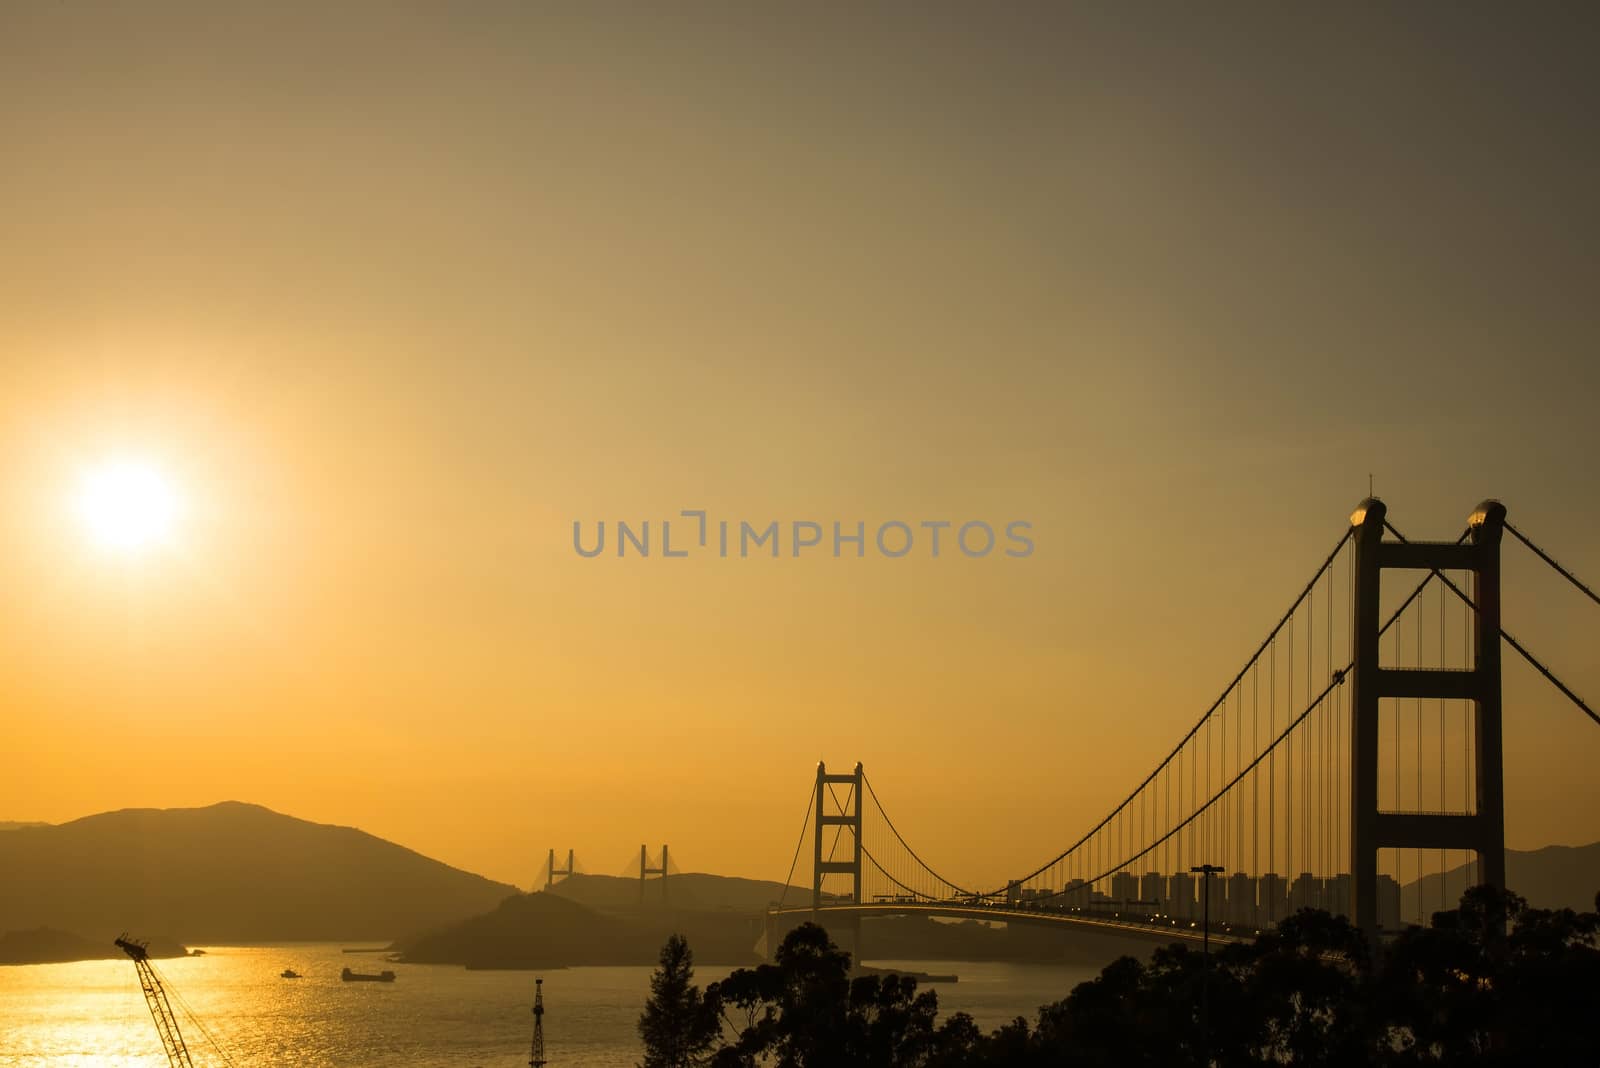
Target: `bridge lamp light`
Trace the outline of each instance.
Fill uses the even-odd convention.
[[[1209,1051],[1209,1023],[1208,1000],[1209,976],[1209,889],[1212,876],[1224,873],[1225,869],[1220,865],[1203,864],[1191,867],[1191,873],[1200,874],[1203,880],[1203,968],[1201,1013],[1202,1017],[1202,1042],[1205,1053],[1204,1063],[1210,1064]]]

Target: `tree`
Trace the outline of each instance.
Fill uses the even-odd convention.
[[[785,937],[773,963],[734,972],[704,997],[726,1029],[715,1040],[700,1032],[695,1056],[717,1044],[707,1068],[1170,1068],[1202,1064],[1390,1068],[1471,1065],[1488,1067],[1595,1068],[1600,1057],[1600,914],[1539,909],[1502,889],[1468,889],[1457,909],[1436,913],[1431,928],[1410,927],[1382,947],[1371,946],[1346,919],[1304,909],[1253,941],[1225,946],[1209,961],[1180,944],[1155,950],[1146,962],[1124,957],[1039,1012],[1035,1027],[1022,1017],[986,1035],[963,1013],[937,1024],[937,999],[901,976],[850,976],[850,960],[818,926],[803,924]],[[1203,988],[1209,1000],[1209,1034],[1202,1034],[1198,1006]],[[659,1059],[646,1066],[692,1064],[693,1060]]]
[[[1320,910],[1304,909],[1280,922],[1275,930],[1258,937],[1249,954],[1239,954],[1249,962],[1241,977],[1241,999],[1221,1018],[1243,1028],[1242,1038],[1267,1062],[1300,1065],[1348,1065],[1373,1062],[1373,1033],[1363,1010],[1371,954],[1362,933],[1345,919]]]
[[[736,971],[708,991],[708,999],[718,1006],[730,1032],[713,1062],[716,1068],[737,1068],[770,1063],[785,1068],[891,1068],[926,1065],[938,1054],[937,997],[932,991],[917,992],[916,980],[900,976],[850,976],[851,956],[837,947],[821,927],[806,922],[789,932],[777,950],[775,963]],[[971,1039],[964,1028],[951,1033],[952,1042]]]
[[[644,1060],[639,1068],[694,1068],[708,1063],[710,1049],[720,1030],[717,1006],[703,996],[699,988],[693,984],[693,955],[684,936],[673,934],[661,948],[658,967],[651,977],[651,993],[637,1024],[644,1049]]]

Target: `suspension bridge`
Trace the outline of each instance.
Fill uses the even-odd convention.
[[[1506,533],[1599,607],[1600,596],[1509,522],[1499,501],[1481,503],[1455,541],[1410,541],[1389,520],[1384,502],[1368,497],[1294,600],[1198,720],[1120,802],[1037,865],[993,886],[961,886],[933,867],[896,827],[861,764],[841,775],[820,763],[785,888],[810,865],[810,900],[783,898],[767,913],[765,939],[769,954],[789,926],[811,919],[860,946],[860,922],[871,917],[918,915],[1087,929],[1169,941],[1246,938],[1309,906],[1348,917],[1374,941],[1401,928],[1400,857],[1413,852],[1418,876],[1428,856],[1441,872],[1465,866],[1467,883],[1504,887],[1505,842],[1502,755],[1502,650],[1508,647],[1597,725],[1600,715],[1501,624],[1501,546]],[[1385,572],[1402,572],[1401,581],[1385,586]]]

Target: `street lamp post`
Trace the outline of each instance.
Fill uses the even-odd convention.
[[[1203,885],[1202,897],[1203,901],[1202,932],[1203,960],[1203,969],[1201,998],[1202,1020],[1202,1064],[1209,1068],[1209,1012],[1208,999],[1209,977],[1209,889],[1212,875],[1224,873],[1224,868],[1217,865],[1203,864],[1191,867],[1190,872],[1202,875]]]

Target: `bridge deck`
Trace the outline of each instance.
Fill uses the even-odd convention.
[[[883,917],[898,915],[933,915],[984,921],[1086,929],[1166,943],[1177,942],[1201,944],[1206,935],[1197,922],[1167,918],[1161,920],[1097,915],[1082,912],[1022,908],[1011,906],[976,906],[952,902],[904,903],[885,903],[823,905],[814,910],[809,906],[793,906],[769,911],[769,915],[808,918],[814,913],[824,926],[826,916]],[[1253,939],[1255,931],[1218,930],[1214,925],[1209,940],[1219,944]]]

